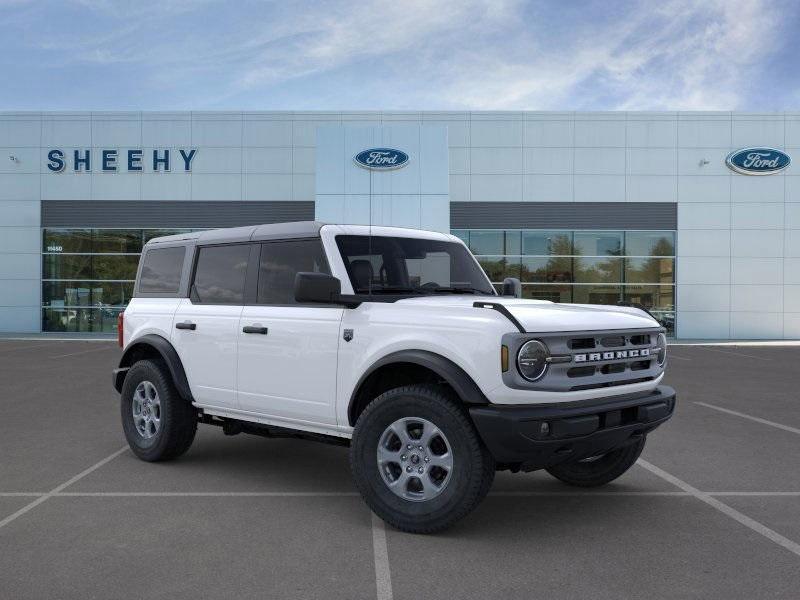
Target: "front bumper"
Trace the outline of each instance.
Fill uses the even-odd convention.
[[[528,471],[544,468],[568,461],[591,457],[624,445],[650,432],[672,416],[676,400],[675,390],[667,386],[659,386],[651,391],[591,400],[553,405],[502,406],[496,405],[476,406],[469,409],[473,421],[480,435],[500,468],[517,468]]]

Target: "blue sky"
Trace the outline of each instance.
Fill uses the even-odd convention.
[[[537,2],[457,0],[350,2],[280,2],[181,0],[114,1],[110,0],[52,1],[0,0],[0,110],[127,110],[243,109],[247,110],[506,109],[549,110],[800,110],[800,3],[789,0],[729,0],[634,2],[622,0]]]

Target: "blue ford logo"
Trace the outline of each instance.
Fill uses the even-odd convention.
[[[735,151],[728,155],[726,159],[726,163],[729,168],[739,173],[750,175],[766,175],[775,173],[783,170],[788,167],[791,161],[790,157],[782,151],[770,148],[760,148],[746,148]]]
[[[362,151],[355,155],[354,159],[357,164],[367,169],[382,170],[396,169],[405,165],[409,161],[409,156],[404,152],[396,149],[388,148],[370,148]]]

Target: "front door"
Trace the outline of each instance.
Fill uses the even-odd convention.
[[[245,280],[251,245],[247,244],[235,244],[199,247],[190,297],[182,300],[174,316],[172,341],[182,361],[194,400],[200,405],[233,409],[237,408],[236,395],[236,378],[239,323],[244,303]]]
[[[296,424],[336,425],[336,384],[339,332],[344,308],[336,306],[297,304],[294,299],[294,280],[297,272],[329,272],[320,239],[266,242],[262,244],[259,265],[257,300],[255,304],[245,306],[241,314],[238,331],[238,402],[241,409],[274,419]]]

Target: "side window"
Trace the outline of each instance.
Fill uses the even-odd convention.
[[[165,248],[157,248],[148,250],[144,255],[138,290],[142,294],[176,294],[179,289],[185,254],[185,246]]]
[[[295,277],[298,272],[307,272],[330,273],[322,245],[319,239],[313,240],[297,240],[263,243],[261,251],[257,300],[259,304],[295,304],[294,285]]]
[[[191,296],[194,302],[210,304],[244,304],[245,280],[251,245],[245,244],[236,245],[201,247],[198,256]]]

